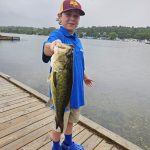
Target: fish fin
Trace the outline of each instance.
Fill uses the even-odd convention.
[[[71,56],[73,52],[71,50],[69,51],[65,54],[67,58],[68,57],[69,58]]]
[[[72,44],[68,44],[73,50],[74,46],[73,44]]]
[[[50,99],[46,102],[45,106],[49,106],[48,107],[52,105],[52,99]]]
[[[53,74],[53,78],[55,89],[57,85],[56,75],[56,72],[54,72]]]

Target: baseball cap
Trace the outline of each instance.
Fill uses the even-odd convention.
[[[81,16],[85,15],[85,12],[83,11],[81,6],[80,3],[75,0],[64,0],[62,4],[61,5],[60,10],[58,14],[60,14],[69,10],[78,10]]]

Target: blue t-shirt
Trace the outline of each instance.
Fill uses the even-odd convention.
[[[77,109],[85,104],[84,99],[84,68],[85,70],[84,59],[83,48],[80,40],[77,36],[76,32],[72,35],[62,26],[60,26],[60,29],[53,31],[49,36],[46,42],[44,42],[45,45],[45,43],[49,42],[50,43],[58,39],[62,41],[61,42],[66,44],[70,44],[74,45],[73,62],[73,79],[71,95],[70,100],[70,108],[72,108]],[[51,57],[45,55],[43,51],[42,58],[43,62],[47,63],[49,62]],[[50,99],[51,97],[51,89],[50,91]],[[52,106],[50,107],[54,109],[54,106]],[[67,107],[65,111],[69,110],[67,109]],[[43,49],[44,47],[44,45],[43,44]],[[50,71],[51,73],[51,68]]]

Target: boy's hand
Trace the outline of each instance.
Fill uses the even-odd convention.
[[[88,75],[84,74],[84,81],[86,85],[92,87],[92,85],[94,81],[88,77],[86,76]]]
[[[59,39],[57,40],[56,40],[51,43],[46,43],[44,47],[44,54],[47,56],[52,56],[53,55],[55,51],[54,50],[54,46],[55,48],[56,44],[62,43]]]
[[[58,52],[58,47],[55,46],[62,43],[61,40],[58,39],[54,41],[51,43],[51,49],[53,50],[53,54],[54,53]]]

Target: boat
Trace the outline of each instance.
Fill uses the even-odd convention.
[[[150,44],[150,40],[145,40],[145,44]]]

